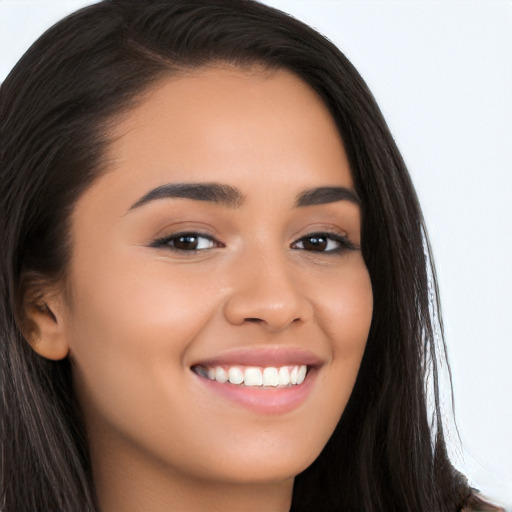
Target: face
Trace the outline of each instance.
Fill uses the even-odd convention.
[[[124,463],[158,467],[190,479],[239,482],[262,482],[290,478],[302,471],[317,457],[336,425],[351,393],[365,346],[372,313],[372,289],[360,249],[360,212],[345,151],[333,120],[320,99],[306,84],[288,72],[245,71],[216,66],[162,81],[118,124],[106,157],[108,169],[80,198],[72,215],[73,250],[69,278],[72,300],[65,306],[66,337],[74,370],[75,385],[89,431],[93,457],[100,452]]]

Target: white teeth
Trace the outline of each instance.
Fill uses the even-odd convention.
[[[228,379],[228,375],[226,371],[221,367],[216,367],[215,370],[215,380],[221,383],[225,383]]]
[[[275,386],[279,385],[279,380],[277,368],[273,367],[268,367],[264,369],[263,374],[263,385],[266,386]]]
[[[263,378],[261,370],[259,368],[255,368],[249,367],[251,368],[246,368],[244,375],[244,384],[247,386],[261,386],[263,383]]]
[[[278,372],[279,378],[279,384],[282,385],[286,386],[290,384],[290,372],[288,367],[281,367]]]
[[[296,366],[295,366],[291,369],[290,374],[290,383],[294,385],[297,384],[298,371],[298,367]]]
[[[228,368],[220,366],[212,367],[198,367],[197,373],[209,379],[222,383],[228,382],[237,385],[243,385],[249,387],[273,387],[282,386],[299,385],[303,383],[307,374],[307,365],[294,365],[296,366],[270,367],[249,367],[233,366]]]
[[[239,367],[230,367],[228,373],[229,382],[233,384],[241,384],[244,380],[244,374],[241,368]]]
[[[302,366],[299,367],[297,377],[297,384],[301,384],[305,379],[307,371],[307,367],[302,365]]]

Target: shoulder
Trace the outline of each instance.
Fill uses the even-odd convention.
[[[491,504],[484,499],[477,493],[473,491],[468,497],[465,501],[464,505],[459,510],[459,512],[504,512],[506,511],[502,508]]]

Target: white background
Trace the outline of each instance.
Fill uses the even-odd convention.
[[[453,373],[456,417],[461,443],[452,428],[450,439],[452,456],[456,464],[476,486],[512,511],[512,201],[512,0],[266,0],[265,2],[288,12],[312,25],[338,45],[358,69],[373,91],[410,170],[422,204],[433,245],[440,282],[449,355]],[[39,34],[64,15],[92,2],[87,0],[0,0],[0,81]]]

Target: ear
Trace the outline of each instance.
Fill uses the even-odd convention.
[[[22,332],[25,338],[36,353],[45,358],[53,360],[60,360],[66,357],[69,351],[64,321],[65,303],[62,297],[62,293],[56,293],[51,290],[42,291],[40,290],[32,290],[24,295],[23,307]]]

